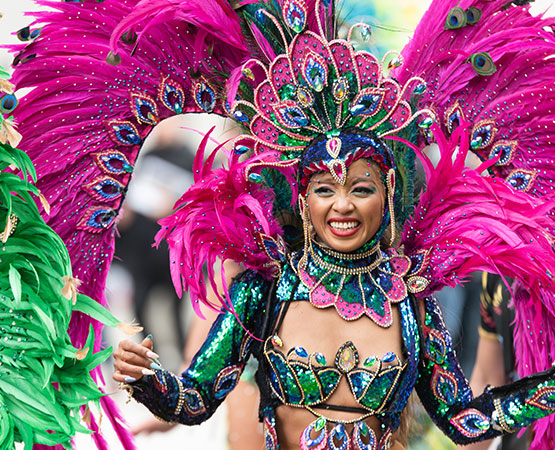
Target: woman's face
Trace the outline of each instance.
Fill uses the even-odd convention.
[[[364,159],[360,159],[349,165],[346,183],[342,186],[334,180],[330,173],[324,172],[313,175],[307,189],[307,205],[311,222],[318,237],[323,243],[337,251],[345,253],[355,251],[371,239],[379,229],[383,217],[385,200],[385,189],[381,181],[378,169],[371,163]]]

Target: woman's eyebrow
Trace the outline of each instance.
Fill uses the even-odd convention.
[[[357,178],[351,182],[351,185],[354,185],[361,182],[369,182],[375,185],[376,184],[374,180],[368,177],[359,177]]]

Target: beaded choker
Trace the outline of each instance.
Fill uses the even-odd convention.
[[[354,320],[366,315],[378,325],[386,328],[393,325],[391,303],[398,303],[407,297],[407,289],[403,277],[410,268],[410,261],[407,257],[398,255],[393,249],[382,252],[377,245],[348,254],[344,254],[324,247],[312,239],[305,254],[297,254],[294,258],[293,265],[302,283],[308,290],[308,296],[311,303],[319,308],[335,307],[339,315],[346,320]]]

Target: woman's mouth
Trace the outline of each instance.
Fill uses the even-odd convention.
[[[335,235],[341,237],[346,237],[354,235],[360,228],[361,224],[358,220],[349,218],[347,219],[330,219],[328,222],[328,226],[331,232]]]

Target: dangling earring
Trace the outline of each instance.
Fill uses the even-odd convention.
[[[395,172],[393,168],[388,171],[386,182],[387,186],[387,196],[390,219],[391,234],[390,241],[390,246],[393,246],[396,237],[395,214],[394,209],[394,205],[395,181]]]
[[[311,227],[312,227],[308,213],[308,207],[304,199],[300,193],[298,199],[298,204],[301,217],[303,223],[304,245],[304,249],[303,254],[299,262],[299,266],[306,269],[307,257],[310,250]]]

